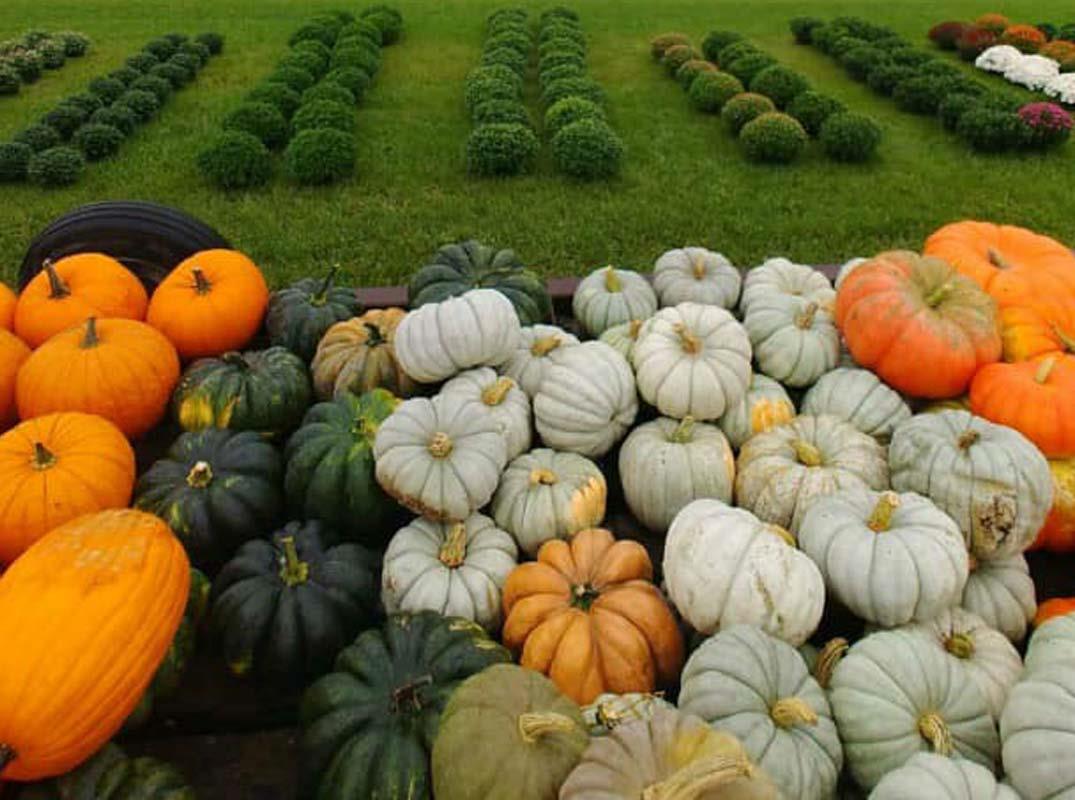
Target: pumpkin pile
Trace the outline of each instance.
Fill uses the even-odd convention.
[[[196,641],[234,678],[301,694],[303,796],[411,798],[830,798],[855,787],[873,797],[948,797],[943,787],[966,784],[970,797],[1005,796],[996,765],[1022,798],[1075,793],[1070,754],[1075,735],[1075,615],[1068,600],[1043,604],[1023,661],[1020,648],[1038,609],[1025,551],[1032,546],[1075,550],[1075,330],[1075,256],[1053,241],[1024,230],[971,222],[941,228],[920,254],[898,250],[847,263],[834,284],[814,268],[776,257],[744,273],[721,254],[692,246],[659,257],[653,278],[610,264],[580,280],[569,320],[557,320],[542,281],[514,254],[470,241],[444,247],[411,280],[411,308],[363,309],[335,267],[270,294],[254,262],[236,251],[202,252],[179,264],[150,297],[125,278],[104,282],[82,272],[126,270],[97,253],[50,263],[13,304],[4,412],[23,419],[0,437],[0,530],[0,630],[21,645],[0,651],[0,776],[52,794],[112,763],[133,781],[167,767],[128,759],[107,740],[153,715],[153,700],[177,689]],[[19,681],[42,670],[69,674],[47,706],[27,705]],[[172,446],[137,476],[131,439],[164,435]],[[77,701],[85,719],[75,738],[54,717]]]

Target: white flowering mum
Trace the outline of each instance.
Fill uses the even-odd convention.
[[[1044,86],[1044,92],[1049,96],[1063,103],[1071,105],[1075,105],[1075,73],[1068,73],[1055,76]]]
[[[1022,53],[1015,47],[1008,45],[996,45],[988,48],[979,55],[975,62],[975,66],[979,69],[990,72],[1003,73],[1023,57]]]
[[[1011,82],[1016,83],[1032,90],[1040,90],[1055,77],[1059,75],[1059,67],[1058,63],[1046,57],[1035,55],[1025,56],[1010,66],[1004,73],[1004,77]]]

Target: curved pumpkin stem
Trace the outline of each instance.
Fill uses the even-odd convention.
[[[978,442],[980,435],[976,430],[968,429],[961,434],[957,440],[957,444],[960,449],[966,450]]]
[[[541,737],[551,735],[570,732],[577,727],[576,721],[562,714],[554,712],[528,712],[520,715],[517,721],[518,730],[524,742],[531,744],[536,743]]]
[[[744,755],[737,756],[719,756],[701,759],[692,762],[677,771],[665,780],[647,787],[642,792],[641,800],[692,800],[709,795],[722,786],[744,777],[750,777],[754,771],[754,767]]]
[[[371,347],[379,345],[385,342],[386,340],[379,326],[369,322],[362,322],[367,332],[367,336],[366,345]]]
[[[51,468],[57,463],[57,457],[40,441],[34,443],[34,455],[31,464],[32,468],[36,471],[43,471]]]
[[[951,281],[946,281],[930,292],[924,299],[925,304],[930,308],[934,308],[946,300],[954,287]]]
[[[432,685],[434,681],[432,674],[427,674],[416,678],[392,690],[392,708],[394,712],[399,712],[406,705],[417,711],[422,709],[420,689],[425,686]]]
[[[803,311],[796,316],[795,321],[795,326],[803,330],[810,329],[813,325],[817,313],[820,309],[819,303],[814,302],[810,302]]]
[[[200,267],[196,266],[192,268],[192,275],[194,279],[194,287],[198,295],[208,295],[212,290],[212,284],[205,275]]]
[[[828,641],[820,650],[814,670],[814,678],[823,689],[829,689],[833,672],[836,666],[842,659],[849,649],[849,642],[840,636]]]
[[[1039,384],[1045,384],[1049,379],[1058,360],[1058,356],[1052,355],[1043,360],[1039,365],[1034,377],[1035,381]]]
[[[816,467],[820,466],[822,462],[822,458],[820,450],[813,444],[803,439],[794,439],[791,444],[797,459],[800,463],[808,467]]]
[[[515,386],[515,382],[509,377],[500,377],[494,383],[487,387],[482,391],[481,398],[483,403],[488,406],[493,406],[500,405],[504,401],[511,389]]]
[[[310,297],[310,304],[313,306],[322,306],[327,302],[328,292],[332,288],[336,275],[341,267],[337,262],[328,271],[318,291]]]
[[[614,267],[610,265],[604,270],[604,281],[606,292],[615,293],[622,291],[622,283]]]
[[[49,294],[49,298],[55,300],[61,299],[70,296],[71,292],[70,288],[55,269],[54,262],[50,259],[45,259],[42,265],[42,269],[47,276],[50,288]]]
[[[186,482],[189,487],[199,489],[207,488],[212,482],[214,477],[211,465],[207,462],[203,460],[195,463],[186,476]]]
[[[989,248],[987,255],[989,262],[995,267],[1001,270],[1007,270],[1012,268],[1016,265],[1011,264],[1000,252],[993,248]]]
[[[441,563],[450,568],[456,568],[464,562],[466,551],[466,527],[464,523],[454,523],[439,550],[438,557]]]
[[[800,725],[817,725],[818,717],[814,709],[805,701],[798,697],[780,698],[770,709],[770,716],[778,726],[785,729]]]
[[[944,644],[946,651],[960,659],[969,659],[975,654],[975,643],[968,633],[954,633],[945,638]]]
[[[1061,344],[1063,349],[1069,353],[1075,353],[1075,335],[1068,334],[1058,325],[1053,324],[1052,328],[1055,336]]]
[[[917,725],[919,733],[930,745],[933,752],[945,756],[951,756],[953,746],[951,732],[944,720],[935,712],[929,712],[919,717]]]
[[[873,531],[879,533],[889,530],[892,516],[901,503],[898,493],[891,491],[884,491],[881,495],[866,525]]]
[[[681,323],[677,323],[673,327],[674,332],[678,335],[681,346],[684,352],[691,354],[697,354],[701,349],[701,340],[685,325]]]
[[[641,328],[644,320],[638,319],[632,319],[629,323],[628,335],[631,340],[637,340]]]
[[[2,773],[6,767],[17,759],[17,752],[10,746],[0,742],[0,773]]]
[[[531,486],[540,484],[545,485],[553,485],[557,483],[559,479],[557,474],[551,470],[542,468],[535,468],[531,470],[529,477],[529,482]]]
[[[549,336],[536,339],[531,346],[530,351],[533,356],[538,357],[543,357],[557,348],[563,343],[558,335],[551,335]]]
[[[280,578],[289,588],[306,582],[309,577],[309,565],[299,558],[295,544],[294,536],[281,537],[280,543],[284,551],[284,555],[281,561]]]
[[[682,444],[690,442],[692,440],[695,421],[693,416],[688,415],[682,419],[669,438],[670,442]]]
[[[453,447],[453,443],[450,437],[444,432],[436,432],[432,438],[427,448],[430,454],[435,458],[446,458],[452,451]]]
[[[692,271],[693,275],[696,280],[702,280],[706,275],[706,268],[703,259],[695,256],[692,260]]]

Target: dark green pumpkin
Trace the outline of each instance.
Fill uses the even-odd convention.
[[[495,663],[510,663],[510,654],[472,621],[426,612],[390,616],[382,629],[367,630],[337,656],[335,670],[308,687],[301,703],[303,796],[325,800],[351,800],[356,797],[382,800],[423,800],[431,797],[430,755],[442,712],[452,692],[466,678]]]
[[[229,352],[218,358],[206,358],[195,361],[185,371],[173,396],[173,410],[178,423],[186,430],[199,430],[211,427],[255,431],[267,435],[278,435],[293,430],[301,421],[313,397],[309,374],[304,361],[283,347],[271,347],[263,351]]]
[[[524,267],[512,249],[496,250],[473,240],[441,247],[434,256],[432,262],[418,270],[412,278],[409,287],[410,308],[416,308],[427,303],[438,302],[476,288],[489,288],[498,290],[511,300],[523,325],[528,326],[551,319],[552,310],[551,301],[543,278]]]
[[[337,322],[357,316],[361,313],[361,307],[354,288],[333,284],[338,267],[332,268],[324,279],[304,278],[283,289],[271,294],[265,325],[271,345],[285,347],[308,363],[312,360],[320,340],[329,327]]]
[[[267,540],[253,540],[243,545],[234,558],[223,567],[213,584],[210,630],[233,674],[240,676],[252,673],[261,681],[277,686],[298,686],[330,670],[336,654],[376,617],[379,592],[376,557],[361,545],[349,543],[330,546],[332,539],[318,520],[303,523],[291,522]]]
[[[281,494],[283,467],[280,455],[274,446],[252,431],[233,431],[210,428],[204,430],[180,434],[166,457],[154,463],[137,482],[134,505],[164,519],[183,543],[194,564],[213,573],[246,541],[263,536],[274,528],[283,516],[283,504]]]
[[[195,794],[179,771],[171,765],[153,758],[145,757],[130,759],[118,745],[109,743],[91,758],[71,772],[52,779],[25,785],[13,795],[16,800],[195,800]]]
[[[291,437],[285,449],[285,489],[290,513],[300,519],[319,519],[344,538],[379,546],[385,544],[395,530],[393,522],[398,521],[400,507],[384,494],[376,479],[373,443],[380,424],[393,412],[400,401],[385,389],[376,389],[359,396],[347,393],[331,401],[317,404],[308,411],[302,425]]]

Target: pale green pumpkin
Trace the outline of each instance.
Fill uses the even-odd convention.
[[[795,406],[782,385],[778,382],[764,375],[754,372],[745,395],[722,415],[718,422],[733,448],[737,450],[752,436],[769,430],[792,420],[796,414]]]
[[[1028,674],[1040,668],[1046,668],[1057,663],[1075,664],[1075,614],[1068,614],[1049,619],[1038,628],[1031,637],[1026,652],[1025,669]]]
[[[531,405],[527,395],[511,377],[498,376],[495,370],[485,367],[462,372],[445,383],[439,394],[444,395],[457,394],[465,399],[471,400],[493,420],[504,436],[509,460],[530,449],[532,436]]]
[[[1026,559],[1021,553],[1004,558],[981,561],[972,557],[970,573],[963,595],[961,606],[978,615],[988,625],[1002,632],[1012,641],[1017,643],[1025,638],[1028,625],[1034,617],[1037,607],[1036,592]]]
[[[643,323],[644,319],[633,319],[628,322],[613,326],[604,331],[599,338],[600,341],[611,346],[629,361]]]
[[[831,313],[817,302],[781,293],[756,296],[745,316],[743,325],[749,335],[755,359],[761,372],[789,387],[805,387],[813,384],[826,373],[836,367],[840,353],[840,336]]]
[[[778,257],[769,259],[762,264],[751,269],[746,274],[740,300],[740,310],[744,316],[748,313],[752,304],[759,298],[776,294],[788,295],[802,298],[808,302],[816,302],[821,308],[832,308],[835,301],[835,292],[825,275],[809,266],[795,263],[785,258]]]
[[[658,258],[654,267],[654,285],[661,307],[674,306],[683,302],[695,302],[734,310],[739,297],[742,281],[739,270],[722,254],[699,247],[686,247],[667,251]]]
[[[869,800],[946,800],[1020,800],[1019,796],[1008,786],[998,783],[992,771],[975,762],[960,758],[951,758],[930,753],[918,753],[902,766],[885,775],[869,796]]]
[[[579,344],[578,338],[554,325],[538,324],[522,328],[516,351],[497,369],[500,373],[515,380],[521,389],[532,399],[540,386],[550,364],[549,355],[557,350]]]
[[[610,266],[593,271],[579,283],[574,294],[572,304],[573,314],[591,336],[597,337],[610,328],[634,319],[646,319],[657,310],[658,303],[656,294],[646,278],[634,271],[620,269]]]
[[[867,370],[841,367],[825,374],[809,390],[803,398],[801,413],[815,415],[834,415],[850,423],[859,430],[876,438],[883,442],[887,442],[896,426],[911,417],[911,410],[900,394],[886,385],[873,373]]]

